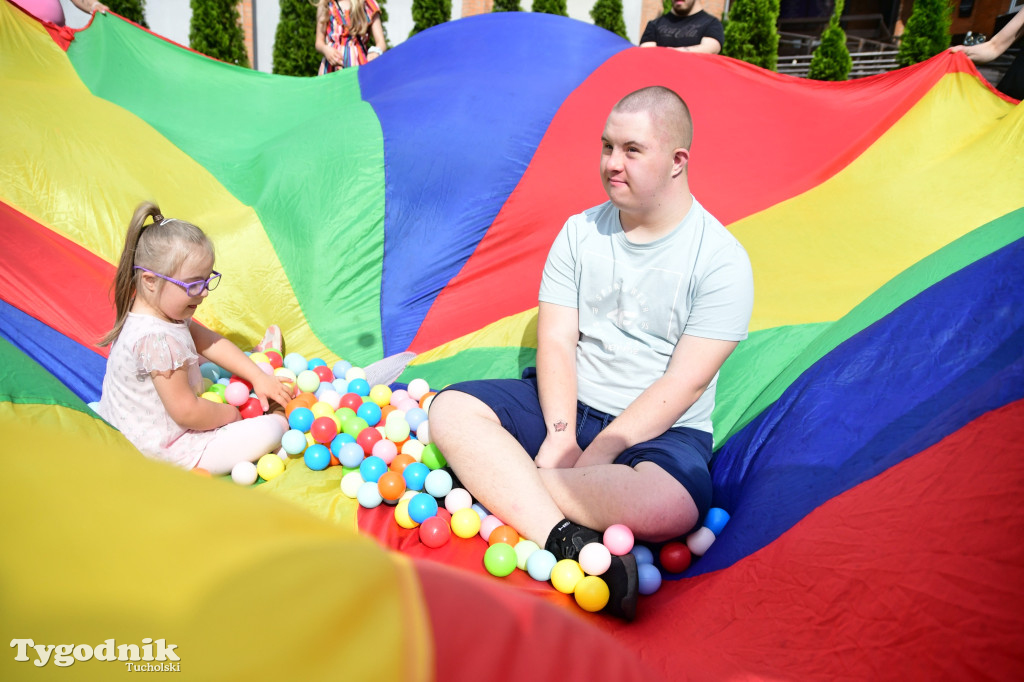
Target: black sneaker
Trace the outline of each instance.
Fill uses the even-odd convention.
[[[608,586],[610,595],[608,603],[602,612],[630,622],[635,618],[638,595],[638,572],[635,558],[631,553],[623,556],[612,556],[611,566],[601,577]],[[580,552],[584,546],[593,542],[601,542],[601,536],[597,531],[563,520],[551,532],[545,546],[556,558],[577,560]]]

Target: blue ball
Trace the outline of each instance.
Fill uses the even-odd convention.
[[[319,444],[314,444],[307,448],[304,455],[304,462],[309,469],[316,471],[320,471],[326,469],[330,464],[330,451],[326,446]]]
[[[376,425],[380,422],[382,415],[382,410],[377,404],[371,401],[365,401],[356,411],[356,415],[364,420],[369,425]]]
[[[355,443],[356,439],[348,433],[341,433],[333,439],[330,446],[331,451],[337,458],[343,445],[347,443]]]
[[[283,366],[297,375],[308,368],[308,362],[300,353],[288,353],[283,359]]]
[[[635,544],[631,550],[631,552],[634,556],[637,564],[654,564],[654,559],[653,552],[646,545]]]
[[[471,507],[479,516],[481,520],[485,519],[490,513],[483,505],[477,502],[474,502]]]
[[[526,563],[526,569],[529,575],[535,580],[542,582],[549,581],[551,572],[557,561],[554,555],[549,551],[545,549],[540,549],[530,554]]]
[[[424,483],[424,491],[437,498],[443,498],[451,491],[453,484],[453,480],[450,474],[441,468],[430,472],[427,476]]]
[[[420,462],[413,462],[405,467],[403,471],[403,477],[406,483],[407,489],[412,490],[419,491],[423,490],[425,480],[430,471],[429,467]]]
[[[364,481],[357,490],[357,499],[360,505],[365,508],[373,508],[379,506],[383,500],[376,482]]]
[[[372,455],[364,458],[359,467],[360,473],[364,481],[376,484],[379,479],[388,469],[387,464],[379,457]]]
[[[720,508],[710,508],[705,518],[704,526],[708,528],[717,538],[731,517],[726,511]]]
[[[303,407],[297,407],[291,413],[288,419],[290,428],[304,432],[308,432],[315,418],[313,412],[309,408]]]
[[[422,423],[427,420],[427,412],[421,408],[417,407],[406,411],[406,420],[409,425],[412,432],[415,432]]]
[[[366,456],[361,446],[354,442],[345,442],[339,449],[336,455],[341,465],[344,467],[352,468],[359,467]]]
[[[348,381],[342,377],[340,378],[336,378],[332,383],[334,389],[339,395],[343,395],[348,392]]]
[[[409,500],[408,511],[410,518],[417,523],[423,523],[426,519],[436,515],[438,510],[438,503],[434,497],[426,493],[418,493]]]
[[[637,565],[638,573],[638,585],[639,593],[643,595],[649,595],[654,593],[660,588],[662,581],[662,577],[658,568],[653,563],[645,563]]]
[[[226,376],[226,371],[214,363],[209,361],[200,364],[200,369],[202,376],[214,383],[218,383],[219,379]]]
[[[342,360],[340,360],[333,365],[332,370],[335,377],[343,381],[346,374],[352,367],[352,363]]]
[[[326,366],[327,364],[323,359],[319,358],[313,358],[308,361],[307,365],[307,369],[311,370],[319,366]]]
[[[370,385],[365,379],[358,378],[351,380],[348,384],[348,391],[364,397],[369,395],[370,391]]]
[[[293,455],[297,455],[301,453],[306,449],[308,442],[305,435],[302,431],[295,429],[291,429],[282,436],[281,445],[288,454]]]

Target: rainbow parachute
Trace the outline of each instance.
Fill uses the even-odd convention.
[[[501,14],[458,20],[418,35],[367,67],[309,80],[277,77],[220,64],[106,14],[78,33],[45,26],[3,1],[0,16],[0,420],[2,427],[0,605],[5,642],[31,637],[36,644],[175,642],[183,671],[207,679],[859,679],[1020,678],[1024,659],[1024,109],[989,89],[965,57],[949,54],[882,76],[837,85],[793,79],[724,58],[636,48],[595,27],[549,15]],[[600,130],[612,102],[649,83],[671,86],[689,101],[697,128],[690,169],[693,192],[743,242],[752,260],[757,294],[751,334],[722,370],[716,410],[715,502],[733,517],[706,555],[642,604],[631,626],[581,612],[563,595],[518,573],[503,582],[482,572],[480,541],[458,541],[432,553],[381,510],[360,510],[338,490],[339,472],[310,472],[294,462],[284,475],[251,490],[177,471],[143,457],[85,405],[98,397],[105,359],[94,343],[113,323],[109,288],[125,225],[138,201],[149,199],[212,234],[225,284],[201,307],[200,321],[250,346],[269,322],[281,324],[290,348],[328,361],[390,362],[400,383],[421,376],[436,386],[471,377],[515,376],[534,359],[537,284],[548,246],[567,216],[604,200],[597,172]],[[104,678],[124,664],[90,659],[65,670],[16,660],[14,647],[3,658],[0,677]]]

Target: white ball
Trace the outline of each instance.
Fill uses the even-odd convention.
[[[418,402],[430,389],[427,381],[421,378],[416,378],[409,382],[407,389],[409,396]]]
[[[605,573],[611,565],[611,554],[606,546],[598,542],[591,542],[583,547],[580,551],[578,558],[579,563],[585,572],[590,575],[599,576]]]
[[[256,465],[248,461],[243,461],[237,463],[232,469],[231,474],[232,480],[239,485],[251,485],[255,483],[258,477]]]
[[[359,367],[353,367],[346,371],[345,377],[346,381],[350,382],[355,379],[366,379],[366,375],[365,370]]]
[[[357,494],[357,499],[360,505],[365,508],[374,508],[380,505],[383,499],[379,491],[377,483],[370,481],[366,481],[360,485]]]
[[[364,481],[358,469],[345,474],[342,478],[340,483],[340,487],[343,493],[350,499],[357,499],[359,489]]]
[[[416,431],[417,440],[425,445],[431,443],[430,436],[429,421],[423,421],[418,427]]]
[[[445,497],[445,508],[452,514],[461,509],[470,508],[472,504],[472,498],[468,491],[463,488],[453,488]]]
[[[716,539],[712,531],[706,527],[702,527],[698,530],[686,537],[686,543],[691,552],[696,556],[702,556],[708,549]]]
[[[450,474],[446,471],[442,469],[432,470],[426,477],[424,485],[424,490],[435,498],[445,498],[452,490],[453,480]]]

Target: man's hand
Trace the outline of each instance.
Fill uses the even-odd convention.
[[[547,436],[542,444],[534,461],[538,468],[572,468],[583,453],[576,441],[574,433],[563,432]]]

